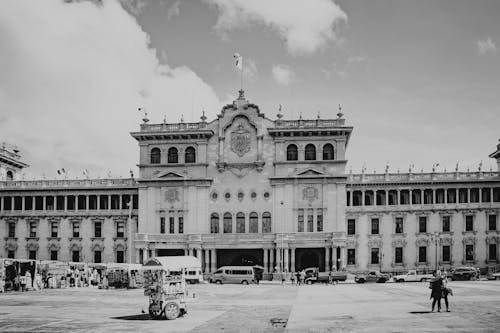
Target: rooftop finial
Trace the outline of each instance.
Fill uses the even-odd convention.
[[[144,112],[144,118],[142,119],[145,124],[150,121],[149,120],[147,117],[147,115],[148,115],[145,109],[140,107],[138,109],[139,112]]]
[[[184,118],[182,113],[180,121],[182,123],[184,123]]]
[[[302,113],[301,111],[299,115],[299,120],[303,120]]]
[[[389,171],[389,163],[387,163],[385,169],[385,170],[386,175]]]
[[[481,163],[480,161],[478,168],[478,171],[481,172],[482,170],[483,161],[481,159]]]
[[[338,112],[337,114],[338,118],[342,118],[344,114],[342,112],[342,107],[340,103],[338,106]]]
[[[455,167],[455,171],[458,172],[459,170],[459,162],[458,160]]]
[[[278,120],[281,120],[282,116],[283,118],[282,110],[282,106],[283,108],[282,104],[279,104],[278,112],[276,116],[277,116]]]
[[[207,118],[205,115],[205,110],[202,110],[202,116],[200,118],[203,123],[205,123]]]
[[[243,100],[245,99],[244,94],[244,90],[242,89],[239,90],[239,95],[238,99]]]
[[[320,110],[318,110],[317,115],[317,119],[320,120]]]
[[[167,122],[166,114],[165,114],[163,119],[163,123],[166,124]]]

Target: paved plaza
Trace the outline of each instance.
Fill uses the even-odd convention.
[[[450,299],[452,312],[430,313],[429,289],[427,283],[402,283],[366,284],[342,283],[336,286],[316,285],[300,287],[267,283],[259,285],[219,285],[203,284],[189,287],[189,313],[184,317],[173,321],[159,320],[150,320],[148,314],[143,314],[141,310],[147,311],[147,300],[141,289],[129,290],[100,290],[95,288],[46,290],[38,292],[0,294],[0,332],[218,332],[465,332],[497,332],[500,325],[500,281],[450,282],[454,295]]]

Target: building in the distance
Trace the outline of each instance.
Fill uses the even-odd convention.
[[[280,111],[275,121],[268,118],[240,92],[239,98],[223,108],[215,120],[208,122],[203,114],[199,123],[150,124],[146,118],[138,131],[130,134],[138,141],[140,154],[138,179],[102,179],[25,181],[9,179],[0,184],[0,256],[8,257],[97,262],[142,262],[151,256],[192,254],[200,258],[206,274],[223,265],[262,265],[267,273],[278,271],[294,271],[309,267],[318,267],[322,270],[344,267],[351,271],[378,269],[385,271],[399,271],[413,268],[430,270],[465,265],[484,267],[499,264],[500,173],[496,171],[416,173],[347,174],[345,154],[353,128],[346,125],[341,110],[334,119],[284,120]],[[500,162],[500,144],[491,156]]]

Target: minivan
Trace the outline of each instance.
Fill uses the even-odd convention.
[[[254,269],[250,266],[223,266],[216,270],[210,277],[210,282],[218,284],[228,283],[239,284],[248,284],[254,282]]]
[[[194,284],[203,282],[203,275],[200,269],[194,268],[189,268],[185,270],[185,276],[186,282],[190,284]]]

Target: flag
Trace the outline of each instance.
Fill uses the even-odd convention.
[[[61,174],[61,172],[58,168],[57,172],[60,176]]]
[[[243,62],[242,56],[238,53],[234,53],[233,57],[235,60],[235,65],[237,69],[241,70],[243,69],[243,65],[242,60]]]
[[[66,173],[65,169],[63,167],[61,170],[62,173]]]
[[[282,109],[282,104],[279,104],[279,110],[281,113]]]

